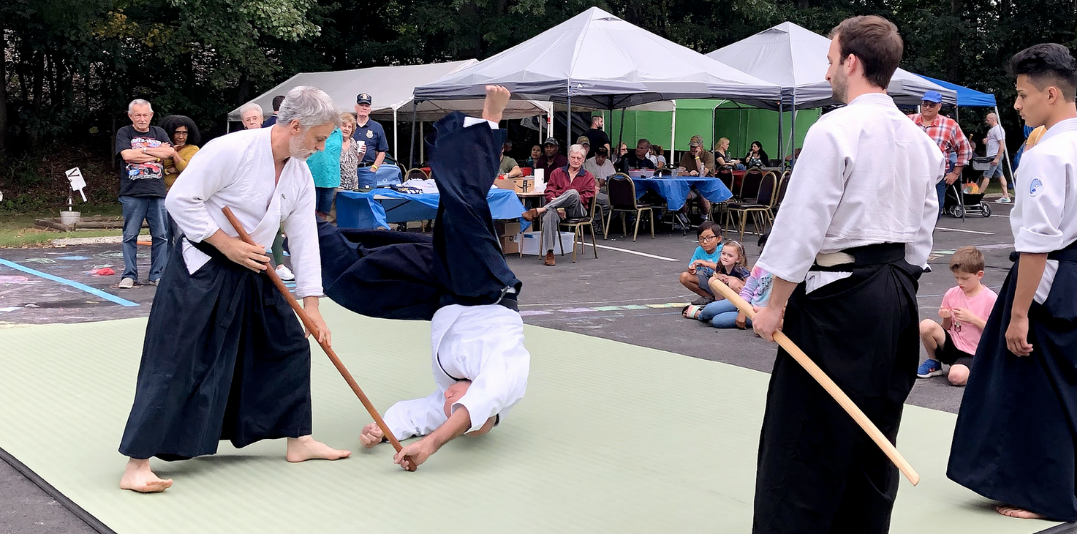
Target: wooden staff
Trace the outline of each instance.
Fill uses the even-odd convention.
[[[915,487],[921,478],[911,465],[876,426],[824,371],[781,331],[776,331],[773,336],[774,340],[792,356],[854,420],[908,479]],[[715,283],[710,286],[716,289],[750,319],[755,315],[754,308],[737,293],[716,278],[711,278]]]
[[[319,343],[334,365],[357,396],[397,452],[401,450],[402,446],[382,418],[376,409],[330,346],[328,342],[319,340]],[[267,267],[265,273],[291,306],[309,332],[317,339],[320,335],[319,330],[284,284],[273,268]],[[252,239],[232,212],[229,207],[225,207],[221,210],[244,242],[253,245],[257,245]],[[406,457],[403,463],[408,472],[417,470],[417,465],[411,457]]]

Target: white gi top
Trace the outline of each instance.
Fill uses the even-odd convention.
[[[869,93],[857,98],[844,107],[825,114],[809,129],[770,238],[757,264],[775,276],[794,283],[803,281],[817,254],[837,252],[847,248],[884,243],[905,243],[905,258],[911,265],[924,266],[931,251],[933,231],[939,210],[935,186],[944,174],[944,157],[935,142],[901,112],[887,94]]]
[[[299,298],[322,295],[320,256],[317,228],[313,179],[308,167],[302,160],[291,158],[285,164],[278,183],[274,185],[275,167],[271,144],[271,128],[235,132],[212,140],[201,149],[169,191],[166,200],[167,210],[188,239],[194,242],[203,241],[220,229],[230,236],[238,235],[223,214],[222,208],[228,206],[256,243],[270,245],[282,223],[289,240],[289,250],[297,284],[296,294]],[[189,272],[193,274],[208,261],[209,257],[189,243],[183,242],[183,257]]]
[[[1056,124],[1045,132],[1037,144],[1022,157],[1020,173],[1021,181],[1016,185],[1015,202],[1011,215],[1011,227],[1015,241],[1015,248],[1018,252],[1033,253],[1047,253],[1065,248],[1077,240],[1077,119],[1067,119]],[[1058,268],[1058,262],[1049,259],[1034,299],[1041,304],[1046,300]]]
[[[473,381],[466,394],[450,407],[454,411],[461,406],[466,407],[471,419],[470,431],[479,430],[490,417],[500,414],[504,416],[525,395],[531,354],[523,346],[523,324],[520,314],[497,304],[474,306],[450,305],[437,310],[432,319],[432,369],[438,389],[426,398],[397,402],[384,413],[384,420],[398,439],[429,434],[447,421],[444,411],[445,391],[460,378]]]

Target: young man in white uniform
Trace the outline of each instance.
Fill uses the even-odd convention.
[[[1015,241],[1014,263],[985,326],[959,413],[947,473],[951,479],[984,496],[1005,503],[996,510],[1011,517],[1077,521],[1077,501],[1075,484],[1077,439],[1077,261],[1077,62],[1064,45],[1039,43],[1013,56],[1009,68],[1016,77],[1017,98],[1014,106],[1029,127],[1047,127],[1040,141],[1023,156],[1011,225]]]
[[[826,114],[809,130],[784,203],[757,266],[773,274],[773,289],[768,305],[756,314],[752,328],[769,341],[785,316],[781,330],[820,366],[892,441],[896,439],[903,403],[915,381],[919,354],[917,282],[930,252],[938,207],[935,186],[946,168],[939,147],[899,110],[885,90],[902,57],[903,44],[895,26],[883,18],[871,16],[847,19],[832,31],[828,75],[836,99],[849,105]],[[898,485],[898,470],[834,400],[781,348],[771,377],[759,451],[753,533],[843,533],[882,534],[887,532]]]
[[[282,223],[290,238],[292,259],[297,282],[296,293],[325,341],[330,334],[317,306],[322,290],[312,176],[303,160],[320,149],[341,120],[327,94],[313,87],[297,87],[287,94],[274,127],[234,133],[211,141],[194,158],[166,197],[166,208],[184,235],[165,272],[151,308],[133,405],[119,449],[129,460],[120,488],[143,492],[160,492],[171,486],[172,480],[162,480],[150,470],[149,457],[176,460],[216,453],[219,440],[227,439],[239,448],[263,439],[287,438],[286,459],[295,463],[313,458],[334,459],[347,457],[350,452],[333,449],[311,439],[310,346],[295,313],[262,271],[270,260],[263,254]],[[258,245],[245,244],[221,211],[228,206]]]

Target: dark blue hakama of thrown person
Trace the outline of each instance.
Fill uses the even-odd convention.
[[[182,246],[176,246],[151,307],[134,401],[119,449],[123,455],[140,460],[156,456],[169,461],[216,453],[219,440],[230,440],[236,448],[265,439],[311,435],[310,347],[294,311],[267,277],[232,262],[211,245],[202,242],[194,245],[212,258],[193,274],[189,273],[182,256]]]
[[[487,197],[497,173],[504,131],[492,129],[484,123],[464,128],[464,114],[455,112],[436,123],[433,141],[429,146],[431,165],[440,196],[433,237],[402,232],[339,229],[324,222],[319,223],[323,287],[328,297],[354,312],[373,317],[430,320],[439,308],[451,304],[470,305],[499,304],[517,310],[516,300],[522,285],[505,262],[494,227]]]
[[[1005,334],[1009,325],[1020,260],[1016,261],[1007,277],[983,332],[959,411],[947,472],[949,478],[985,497],[1060,521],[1077,522],[1077,498],[1075,494],[1077,427],[1077,265],[1077,242],[1047,255],[1049,259],[1058,260],[1058,268],[1048,296],[1042,304],[1032,302],[1028,314],[1029,329],[1027,340],[1034,348],[1028,357],[1018,357],[1007,349]]]

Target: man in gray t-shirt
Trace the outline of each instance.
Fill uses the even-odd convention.
[[[1000,183],[1003,196],[996,201],[1000,203],[1007,203],[1011,202],[1006,178],[1001,167],[1001,160],[1005,150],[1005,133],[998,121],[996,113],[989,113],[986,117],[985,122],[990,128],[984,140],[987,156],[993,158],[990,166],[984,173],[979,185],[980,191],[985,189],[991,178],[997,178]]]

